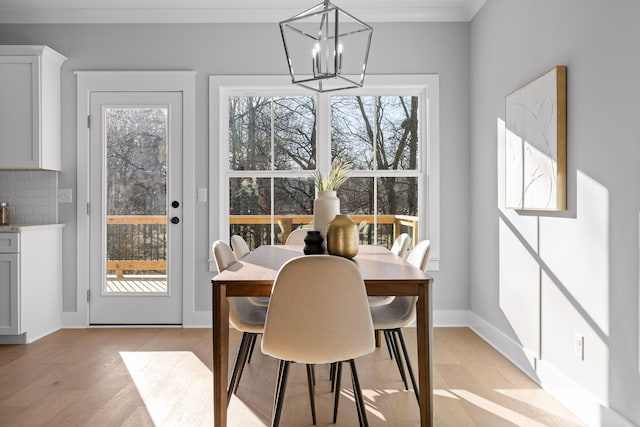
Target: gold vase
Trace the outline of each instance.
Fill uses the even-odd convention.
[[[327,235],[327,249],[329,254],[340,256],[347,258],[353,258],[358,252],[359,241],[358,226],[349,216],[340,214],[335,216],[334,220],[329,225]]]

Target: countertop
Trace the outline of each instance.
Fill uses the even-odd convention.
[[[29,230],[49,229],[56,228],[64,228],[65,224],[49,224],[35,225],[13,224],[8,225],[0,225],[0,233],[7,232],[17,232]]]

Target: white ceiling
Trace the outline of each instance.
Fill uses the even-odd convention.
[[[0,23],[199,23],[222,22],[238,23],[245,22],[279,22],[318,4],[322,0],[0,0]],[[465,22],[470,20],[487,0],[335,0],[335,4],[351,14],[366,22]]]

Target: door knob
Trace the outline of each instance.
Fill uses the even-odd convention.
[[[171,204],[172,207],[174,208],[178,208],[180,205],[181,204],[177,201],[173,201]]]
[[[181,220],[177,217],[172,217],[170,221],[171,221],[172,224],[178,224],[180,221]]]

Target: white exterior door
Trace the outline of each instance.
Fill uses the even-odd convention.
[[[182,227],[183,101],[181,92],[89,92],[90,118],[89,249],[89,324],[182,324],[183,315],[182,262]]]

